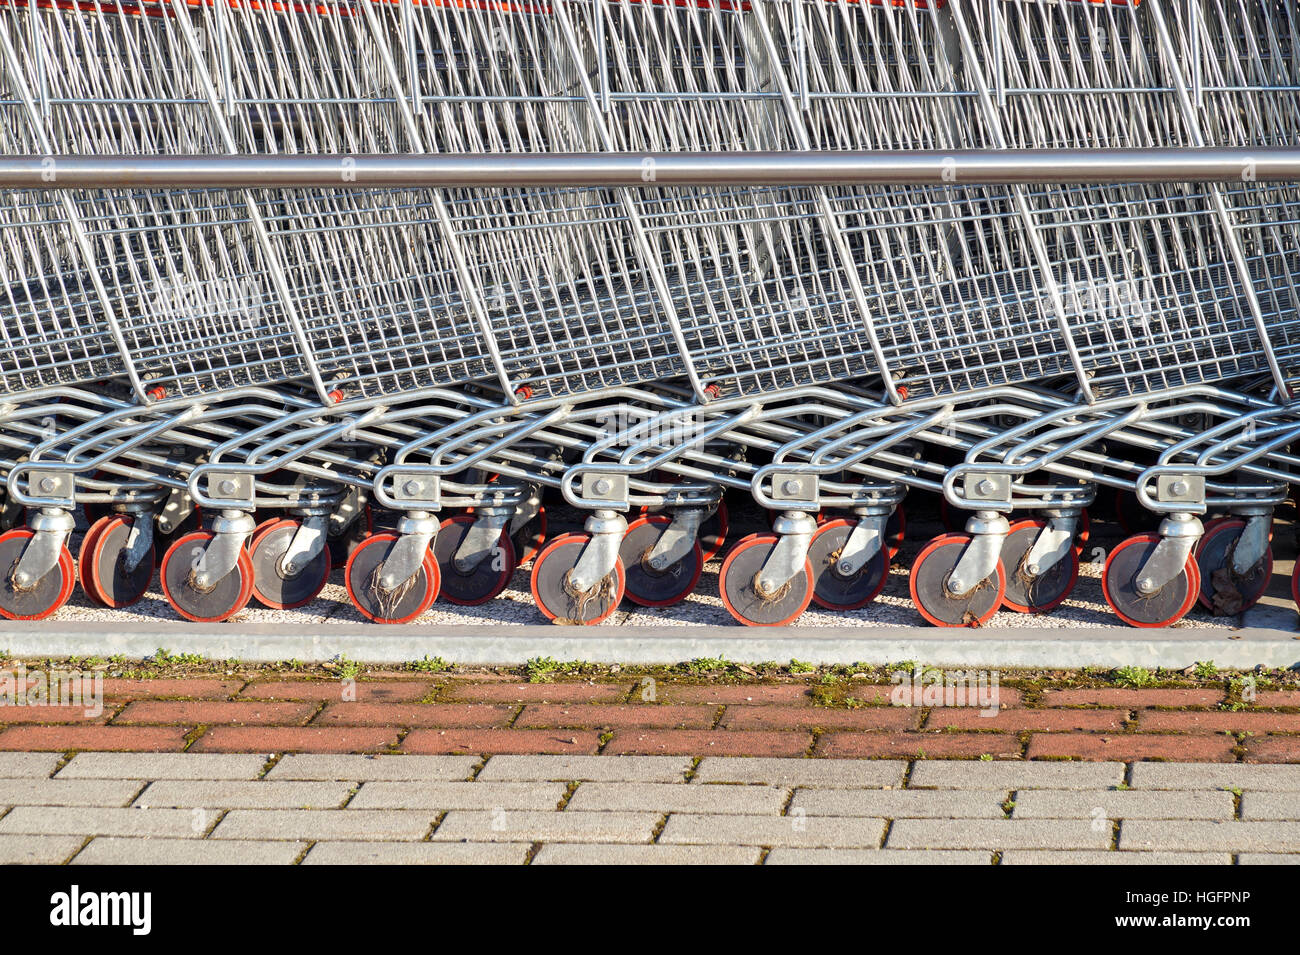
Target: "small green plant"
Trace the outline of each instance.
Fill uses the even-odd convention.
[[[797,660],[792,658],[789,665],[789,671],[793,674],[798,674],[815,672],[818,668],[813,664]]]
[[[1128,791],[1132,788],[1126,782],[1121,781],[1113,788],[1117,791]]]
[[[1114,682],[1121,687],[1132,688],[1138,688],[1149,685],[1154,682],[1155,678],[1151,671],[1143,667],[1131,666],[1124,666],[1114,670],[1113,675]]]
[[[1224,787],[1224,789],[1238,799],[1242,798],[1243,790],[1239,787]]]
[[[716,658],[695,658],[683,665],[686,672],[695,675],[701,675],[722,670],[728,670],[732,664],[723,657]]]
[[[332,661],[333,665],[333,669],[340,679],[353,679],[360,674],[362,668],[361,664],[356,661],[350,659],[343,655],[339,655]]]
[[[1206,680],[1214,678],[1218,676],[1218,669],[1212,660],[1210,661],[1196,661],[1193,668],[1193,673],[1196,678]]]
[[[430,657],[426,654],[422,659],[408,662],[406,668],[412,671],[431,673],[442,673],[451,670],[453,665],[441,657]]]
[[[525,662],[523,669],[524,674],[529,683],[546,683],[553,682],[556,674],[560,669],[560,664],[551,657],[534,657]]]
[[[152,658],[152,662],[159,666],[197,666],[204,663],[204,659],[201,655],[193,653],[184,653],[174,654],[165,648],[158,648]]]
[[[984,753],[978,757],[978,761],[984,762],[993,761],[993,757],[992,754]]]

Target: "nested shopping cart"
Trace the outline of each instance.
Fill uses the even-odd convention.
[[[777,516],[774,533],[745,540],[722,565],[723,600],[742,623],[789,623],[813,599],[835,608],[868,603],[885,580],[883,530],[907,486],[943,490],[950,505],[973,513],[964,532],[935,540],[912,568],[913,599],[931,623],[983,623],[1001,606],[1046,611],[1069,593],[1075,536],[1097,487],[1128,489],[1166,515],[1159,534],[1129,541],[1106,589],[1122,619],[1151,624],[1177,620],[1198,591],[1192,554],[1210,498],[1234,514],[1205,556],[1256,580],[1267,556],[1259,531],[1286,478],[1285,420],[1296,337],[1294,187],[1256,182],[1247,163],[1233,184],[966,185],[956,156],[963,152],[1285,145],[1296,121],[1292,15],[1281,4],[1232,2],[1215,18],[1200,4],[1003,0],[965,4],[791,0],[746,3],[560,0],[545,4],[431,2],[58,4],[43,9],[8,0],[0,10],[4,153],[51,156],[48,185],[58,185],[59,155],[330,157],[338,182],[308,187],[144,188],[17,194],[2,227],[42,263],[18,288],[26,310],[15,351],[15,373],[70,385],[116,376],[144,407],[168,399],[235,407],[255,387],[312,395],[316,404],[231,436],[190,473],[189,492],[222,522],[196,539],[204,563],[163,581],[180,612],[210,620],[240,609],[242,555],[255,533],[256,481],[351,442],[327,477],[390,508],[405,514],[397,533],[372,537],[347,579],[354,601],[372,619],[405,620],[425,609],[451,570],[467,603],[489,596],[509,575],[495,564],[543,484],[591,511],[586,533],[556,542],[534,561],[533,592],[550,618],[594,623],[613,611],[632,576],[652,602],[686,596],[702,553],[690,546],[725,487],[747,486]],[[952,175],[929,185],[659,184],[661,157],[692,153],[818,155],[841,150],[953,151]],[[640,157],[640,183],[613,185],[355,188],[364,155],[564,158],[572,154]],[[322,514],[303,514],[257,568],[283,579],[297,556],[318,553]],[[593,435],[591,419],[630,401],[655,435]],[[630,538],[624,514],[636,506],[667,508]],[[448,548],[440,509],[473,505]],[[1246,475],[1230,493],[1205,480],[1214,471]],[[1011,539],[1018,551],[1010,598],[1002,552]],[[1044,512],[1026,526],[1006,519],[1019,506]],[[1210,423],[1168,425],[1181,409]],[[852,514],[817,526],[824,506]],[[964,466],[935,480],[955,452]]]

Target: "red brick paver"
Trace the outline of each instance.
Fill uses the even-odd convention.
[[[765,732],[672,730],[640,732],[630,730],[617,732],[601,752],[613,755],[666,755],[794,757],[805,755],[812,742],[812,734],[796,732]]]
[[[568,705],[552,704],[534,704],[526,706],[514,726],[519,728],[564,727],[605,728],[652,727],[675,729],[707,729],[713,727],[719,709],[713,706],[663,705],[642,703],[625,705],[583,704]]]
[[[429,730],[413,730],[403,741],[401,747],[402,752],[417,754],[470,754],[481,753],[504,754],[595,754],[599,746],[599,735],[593,731],[545,730]]]
[[[130,704],[112,720],[115,725],[144,724],[172,724],[192,726],[221,724],[242,725],[303,725],[316,713],[317,704],[261,701],[137,701]]]
[[[819,739],[815,755],[844,758],[975,758],[987,755],[996,759],[1017,758],[1021,755],[1021,744],[1016,736],[1007,734],[941,733],[901,733],[875,734],[829,733]]]
[[[422,681],[360,682],[352,681],[303,681],[254,682],[245,687],[239,695],[245,698],[272,700],[295,700],[377,702],[414,702],[428,697],[434,689],[434,683]]]
[[[72,750],[142,752],[180,751],[184,749],[187,730],[182,727],[62,726],[23,726],[10,728],[0,732],[0,751],[68,751]]]
[[[190,748],[190,752],[263,753],[290,752],[323,753],[367,753],[385,750],[397,742],[399,732],[393,728],[240,727],[214,727],[202,735]]]
[[[1232,737],[1201,735],[1178,736],[1151,734],[1036,734],[1031,738],[1027,754],[1029,758],[1069,758],[1087,760],[1129,761],[1153,759],[1196,762],[1235,762],[1233,749],[1237,742]]]
[[[518,711],[518,707],[483,704],[408,704],[386,703],[332,703],[313,721],[314,725],[388,726],[409,727],[486,728],[502,728],[510,724]]]

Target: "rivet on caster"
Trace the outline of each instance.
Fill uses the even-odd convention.
[[[1001,559],[1008,573],[1002,605],[1008,609],[1022,613],[1047,613],[1059,606],[1071,593],[1077,581],[1079,561],[1076,539],[1079,512],[1060,510],[1048,520],[1038,519],[1018,521],[1010,525],[1008,534],[1002,546]]]
[[[556,624],[591,625],[603,622],[616,610],[626,591],[626,572],[618,552],[628,525],[622,515],[602,508],[587,519],[585,533],[562,535],[547,545],[534,561],[531,579],[533,597],[540,612]]]
[[[508,586],[516,566],[515,549],[508,527],[514,508],[480,507],[472,514],[458,515],[444,520],[432,547],[439,568],[440,582],[439,597],[454,604],[472,606],[483,604],[499,595]]]
[[[354,550],[346,565],[344,578],[347,591],[354,605],[363,616],[375,622],[399,624],[414,620],[430,608],[438,595],[441,582],[439,567],[431,546],[439,528],[437,519],[429,512],[410,512],[399,521],[399,534],[383,533],[370,536]]]
[[[251,514],[235,510],[224,510],[213,521],[211,531],[198,531],[181,537],[168,549],[159,568],[160,584],[168,601],[181,616],[194,622],[215,622],[228,619],[243,609],[252,597],[254,585],[254,568],[245,544],[255,527]]]
[[[254,573],[253,594],[263,605],[273,609],[294,609],[305,605],[315,599],[326,586],[332,566],[331,555],[326,542],[328,513],[306,513],[302,517],[272,519],[260,525],[250,541],[248,550]]]
[[[1273,557],[1269,540],[1271,535],[1271,509],[1263,506],[1258,512],[1214,519],[1205,523],[1205,534],[1198,543],[1195,551],[1200,583],[1198,599],[1203,606],[1217,616],[1231,616],[1244,612],[1256,604],[1268,588],[1273,572]]]
[[[814,589],[813,567],[808,555],[813,536],[817,532],[816,522],[807,512],[784,512],[776,521],[777,534],[754,534],[737,543],[724,561],[720,573],[719,587],[724,606],[739,623],[749,626],[782,626],[790,624],[801,615],[813,599]]]
[[[1111,551],[1103,570],[1102,585],[1105,599],[1120,619],[1131,626],[1147,628],[1168,626],[1180,620],[1196,603],[1201,591],[1200,575],[1193,549],[1202,532],[1201,522],[1192,515],[1173,515],[1162,522],[1160,533],[1145,533],[1131,536]]]
[[[702,508],[676,508],[670,515],[652,514],[638,519],[630,524],[620,547],[620,558],[627,575],[626,596],[631,602],[648,607],[667,607],[682,601],[696,588],[706,559],[698,537],[705,516]]]
[[[911,569],[909,585],[914,604],[923,617],[932,625],[947,627],[978,627],[988,622],[1001,606],[1007,588],[1007,574],[1000,556],[1002,542],[1010,530],[1010,525],[1004,516],[995,512],[979,512],[967,522],[968,533],[943,534],[930,542],[918,555]]]
[[[142,599],[151,583],[156,564],[156,551],[154,539],[155,519],[153,514],[145,512],[106,515],[96,521],[83,537],[78,559],[82,588],[91,599],[107,607],[120,608],[132,605]]]
[[[838,518],[823,522],[814,535],[809,548],[808,559],[812,567],[814,586],[813,600],[821,607],[832,610],[853,610],[866,606],[878,596],[888,580],[890,555],[888,549],[887,530],[891,517],[889,506],[860,508],[861,514],[854,519]]]
[[[67,515],[68,530],[60,532],[50,529],[40,531],[33,527],[16,528],[0,535],[0,617],[12,620],[39,620],[51,615],[66,603],[75,588],[76,574],[72,556],[65,543],[72,524],[71,514]],[[32,519],[38,523],[41,514]]]

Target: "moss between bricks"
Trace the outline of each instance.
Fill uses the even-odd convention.
[[[512,678],[539,683],[579,683],[640,681],[649,678],[662,685],[757,686],[807,685],[814,706],[850,709],[889,704],[888,688],[895,673],[931,669],[909,660],[882,666],[869,664],[816,666],[799,661],[744,663],[718,658],[703,658],[666,666],[614,665],[536,658],[519,667],[460,666],[437,657],[393,665],[365,664],[343,658],[316,664],[293,660],[255,665],[236,660],[207,660],[193,654],[175,654],[161,647],[153,656],[140,660],[69,657],[20,660],[0,655],[0,667],[13,668],[21,662],[30,670],[59,668],[103,672],[107,677],[132,679],[357,680],[421,679],[436,676],[471,682],[476,678]],[[1028,706],[1039,702],[1047,689],[1212,689],[1224,695],[1215,708],[1232,711],[1256,708],[1242,695],[1252,679],[1256,690],[1300,690],[1300,671],[1257,668],[1246,673],[1219,670],[1211,661],[1201,661],[1180,670],[1134,668],[1061,670],[1053,669],[998,669],[1000,686],[1018,690]],[[1269,707],[1279,711],[1300,711],[1300,707]]]

